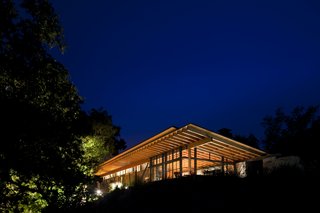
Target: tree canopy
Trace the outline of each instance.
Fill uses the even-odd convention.
[[[91,174],[93,174],[94,169],[102,162],[118,154],[119,150],[122,150],[126,148],[126,144],[124,140],[120,138],[120,128],[112,124],[112,117],[108,114],[106,110],[101,108],[99,109],[93,109],[88,113],[83,112],[81,117],[82,117],[81,127],[83,128],[81,137],[82,143],[81,149],[83,152],[83,159],[85,163],[91,171]]]
[[[243,143],[250,146],[257,148],[259,148],[259,140],[252,134],[246,135],[248,136],[237,134],[233,134],[231,129],[227,128],[221,128],[216,132],[224,136],[235,140]]]
[[[316,149],[320,140],[320,125],[319,106],[312,106],[306,107],[298,106],[293,109],[291,113],[287,115],[280,107],[275,111],[275,115],[271,116],[266,116],[263,120],[262,124],[265,129],[265,135],[263,143],[267,152],[272,153],[280,153],[284,155],[299,155],[305,163],[307,170],[313,170],[309,172],[313,172],[319,169],[319,154]]]
[[[61,208],[80,204],[88,200],[87,194],[87,186],[92,180],[94,167],[101,162],[104,156],[109,156],[126,145],[119,137],[120,128],[113,125],[111,117],[103,110],[94,110],[89,114],[81,110],[82,99],[75,86],[71,83],[68,70],[50,54],[50,48],[57,48],[62,52],[65,46],[62,31],[58,17],[48,0],[24,0],[20,1],[0,0],[0,113],[1,137],[0,162],[0,211],[25,212],[39,212],[45,209]],[[92,145],[89,141],[95,141]]]

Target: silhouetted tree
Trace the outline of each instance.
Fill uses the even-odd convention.
[[[114,147],[124,142],[117,138],[119,133],[119,127],[112,127],[111,117],[108,123],[100,122],[101,128],[94,124],[82,126],[84,124],[82,119],[83,113],[80,108],[82,101],[75,87],[70,81],[68,72],[63,65],[56,61],[50,54],[48,50],[52,48],[64,49],[64,43],[62,31],[58,18],[48,0],[24,0],[20,1],[6,0],[0,0],[0,115],[1,137],[0,160],[0,212],[40,212],[48,206],[52,208],[59,208],[80,205],[85,197],[87,192],[86,185],[92,178],[92,173],[86,173],[93,165],[87,162],[99,162],[101,158],[97,159],[87,157],[89,151],[84,148],[85,132],[93,138],[105,141],[115,142]],[[99,120],[92,112],[87,118],[93,121]],[[107,134],[98,132],[108,127],[111,132]],[[102,150],[106,147],[98,145]]]
[[[249,136],[236,135],[232,138],[235,140],[243,143],[250,146],[257,148],[259,148],[259,140],[252,134],[247,135]]]
[[[265,129],[265,137],[263,141],[266,151],[270,153],[281,153],[285,155],[297,155],[301,157],[306,164],[307,168],[316,171],[311,168],[319,168],[319,159],[316,147],[317,147],[320,140],[320,119],[317,106],[311,106],[306,108],[299,106],[293,109],[290,115],[285,114],[281,108],[277,109],[274,116],[266,116],[263,120],[262,124]]]
[[[247,135],[249,136],[238,135],[240,134],[235,135],[233,134],[231,129],[225,128],[221,128],[216,132],[222,135],[235,140],[243,143],[250,146],[257,148],[259,148],[259,140],[252,134]]]
[[[217,131],[218,134],[219,132],[219,134],[229,138],[233,138],[233,134],[231,129],[226,128],[222,128]]]
[[[86,127],[83,130],[83,135],[81,138],[83,142],[82,145],[82,149],[84,153],[84,159],[89,168],[94,169],[101,163],[106,160],[118,154],[122,150],[126,149],[126,144],[124,140],[120,138],[120,127],[116,126],[112,123],[112,117],[108,114],[106,110],[101,108],[99,109],[93,109],[88,113],[83,114],[83,119],[82,127]]]

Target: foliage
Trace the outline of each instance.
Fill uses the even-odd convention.
[[[273,167],[270,169],[265,168],[264,171],[264,175],[268,176],[269,177],[280,177],[278,178],[285,177],[289,178],[303,176],[303,169],[297,165],[284,164],[279,166]]]
[[[83,159],[90,171],[87,171],[88,174],[93,175],[93,172],[98,165],[107,159],[112,157],[117,154],[118,154],[119,150],[122,150],[126,148],[125,141],[120,138],[120,128],[112,124],[112,117],[108,114],[106,110],[102,109],[92,109],[89,113],[84,115],[84,122],[86,123],[81,126],[87,126],[87,130],[84,130],[85,135],[81,138],[82,142]]]
[[[249,136],[236,135],[232,138],[235,139],[237,141],[241,142],[250,146],[257,148],[259,148],[259,140],[252,134],[247,135]]]
[[[107,124],[92,115],[88,115],[81,111],[82,100],[75,87],[70,81],[68,72],[63,65],[56,61],[49,53],[49,48],[57,48],[62,52],[64,48],[64,43],[62,31],[58,18],[48,0],[24,0],[20,1],[6,0],[0,0],[0,112],[1,138],[2,146],[0,150],[0,212],[39,212],[47,208],[56,209],[80,205],[85,201],[89,201],[87,184],[92,180],[92,166],[101,161],[103,155],[110,151],[115,152],[125,141],[118,139],[119,127],[113,127],[110,116]],[[99,149],[99,154],[92,154]],[[86,120],[92,120],[91,125]],[[112,147],[113,141],[116,145]],[[106,144],[110,145],[105,149]]]
[[[315,171],[319,169],[319,159],[316,147],[318,142],[320,141],[320,118],[317,106],[311,106],[306,108],[299,106],[292,110],[291,114],[287,115],[281,108],[277,109],[274,116],[267,116],[264,118],[262,123],[265,129],[265,135],[264,144],[268,153],[280,153],[286,155],[299,155],[305,163],[308,169]]]
[[[49,3],[44,0],[28,0],[20,2],[21,7],[17,7],[13,1],[2,0],[0,5],[1,25],[0,34],[1,38],[0,49],[0,86],[2,142],[6,144],[0,151],[1,172],[0,172],[2,196],[0,207],[2,211],[15,210],[26,211],[30,208],[34,211],[38,211],[50,204],[55,205],[64,205],[63,202],[54,202],[60,200],[60,193],[46,193],[53,181],[56,188],[65,188],[64,193],[65,197],[72,193],[74,185],[80,184],[81,173],[75,169],[75,163],[73,159],[79,158],[82,153],[77,151],[80,141],[76,139],[73,127],[80,110],[81,99],[74,86],[70,82],[67,70],[47,53],[47,49],[56,46],[63,49],[63,41],[61,36],[61,30],[57,17]],[[63,178],[68,176],[67,181]],[[5,194],[8,189],[10,193]]]
[[[226,137],[230,138],[245,144],[256,148],[259,148],[259,140],[252,134],[250,134],[247,136],[237,134],[235,135],[233,134],[231,129],[226,128],[222,128],[217,131],[217,132],[222,135]]]

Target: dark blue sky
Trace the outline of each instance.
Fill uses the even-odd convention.
[[[99,1],[70,0],[53,2],[63,25],[68,48],[64,55],[57,57],[70,71],[72,80],[85,100],[84,108],[103,107],[112,115],[115,124],[122,128],[121,135],[127,142],[129,147],[171,126],[182,126],[188,123],[194,123],[214,131],[224,127],[232,129],[233,133],[246,135],[252,133],[260,137],[264,134],[260,124],[264,115],[273,114],[277,106],[289,110],[298,105],[306,106],[320,104],[320,1],[296,0],[261,0],[257,1],[235,0],[196,0],[192,1],[158,0],[109,0]]]

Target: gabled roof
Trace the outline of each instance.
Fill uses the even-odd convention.
[[[234,162],[243,161],[266,155],[265,152],[221,135],[193,124],[189,124],[178,129],[175,127],[171,127],[156,135],[146,140],[106,161],[100,165],[96,175],[101,176],[134,166],[149,160],[149,158],[180,147],[197,147],[197,149],[200,154],[205,152],[210,154],[218,159],[222,157]]]

